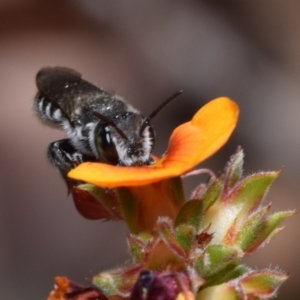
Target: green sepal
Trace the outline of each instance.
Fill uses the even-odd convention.
[[[222,182],[220,178],[216,178],[210,185],[207,189],[202,196],[203,204],[203,208],[204,212],[208,210],[219,198],[221,194],[222,184]]]
[[[202,290],[197,294],[196,299],[197,300],[245,300],[245,295],[244,295],[242,290],[238,286],[228,283],[220,285],[209,287]]]
[[[72,187],[72,194],[75,205],[80,214],[86,218],[94,220],[99,219],[103,219],[107,220],[112,219],[123,219],[122,209],[118,198],[114,190],[106,188],[102,188],[91,184],[80,184],[82,185]]]
[[[223,200],[234,206],[240,208],[239,216],[242,218],[246,216],[255,210],[261,203],[272,182],[277,178],[279,172],[259,172],[261,173],[254,174],[248,177],[241,181],[231,190],[229,195],[225,195]]]
[[[142,263],[145,257],[147,247],[153,239],[154,238],[150,234],[145,232],[146,233],[142,233],[137,236],[137,235],[130,234],[127,238],[127,242],[130,254],[134,263]]]
[[[203,285],[203,289],[204,288],[211,286],[222,284],[235,279],[243,275],[250,270],[247,267],[243,265],[239,265],[237,262],[233,261],[229,263],[228,263],[225,268],[224,268],[219,272],[209,278],[208,278],[207,282]]]
[[[177,216],[175,221],[175,225],[176,227],[182,224],[188,225],[192,226],[195,230],[197,233],[200,227],[203,214],[203,201],[201,200],[193,199],[195,200],[190,200],[185,203],[181,208]]]
[[[181,177],[179,175],[178,177],[174,177],[169,179],[170,184],[170,188],[173,194],[173,198],[172,198],[175,204],[179,207],[185,202],[185,198],[183,186]]]
[[[187,254],[185,250],[177,240],[176,241],[175,235],[175,231],[172,222],[169,218],[161,218],[163,217],[159,218],[156,225],[157,231],[161,239],[173,253],[182,258],[186,258]]]
[[[288,278],[288,274],[281,272],[273,270],[265,269],[266,270],[252,271],[250,272],[243,277],[240,282],[243,289],[246,294],[252,295],[258,297],[266,298],[270,298],[276,295],[277,290],[282,283]]]
[[[123,213],[125,221],[126,222],[129,229],[132,233],[138,233],[141,231],[140,228],[138,221],[138,207],[136,201],[136,200],[129,189],[124,187],[121,187],[117,189],[117,190],[122,208]]]
[[[254,243],[257,238],[261,233],[263,229],[265,218],[268,212],[270,207],[266,207],[262,209],[261,209],[255,213],[250,216],[244,224],[240,227],[239,226],[238,232],[236,238],[232,243],[237,246],[243,250],[243,252],[249,252],[249,250],[253,248],[254,244]]]
[[[227,270],[229,265],[229,271],[237,265],[238,257],[238,252],[235,248],[223,245],[209,245],[201,255],[194,260],[194,268],[198,275],[207,280],[220,273],[225,269]]]
[[[294,215],[295,211],[291,210],[292,211],[283,211],[277,212],[267,217],[266,222],[265,220],[264,225],[259,235],[253,243],[253,246],[255,248],[250,250],[255,250],[261,245],[265,242],[269,242],[272,237],[277,233],[277,228],[285,219]]]
[[[187,252],[189,252],[190,251],[192,246],[195,239],[195,231],[194,227],[184,224],[180,224],[182,225],[177,226],[175,230],[175,238],[176,240],[183,249]]]
[[[92,283],[96,286],[103,292],[105,296],[113,296],[117,295],[123,297],[128,297],[132,290],[132,288],[138,277],[139,273],[142,268],[142,265],[135,265],[133,266],[126,266],[116,269],[101,273],[93,277]]]
[[[227,194],[230,189],[234,187],[237,182],[241,179],[243,172],[244,157],[244,153],[242,149],[238,148],[237,153],[232,156],[225,169],[224,188],[224,193]]]

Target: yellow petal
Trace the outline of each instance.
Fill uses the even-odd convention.
[[[183,124],[176,128],[172,134],[169,143],[167,154],[150,166],[133,167],[115,166],[102,163],[84,163],[69,172],[68,176],[73,179],[83,181],[97,185],[108,187],[131,186],[138,186],[148,184],[165,179],[182,175],[213,154],[227,141],[235,127],[238,119],[239,111],[237,104],[231,100],[225,97],[221,97],[210,102],[201,108],[194,116],[191,121]]]

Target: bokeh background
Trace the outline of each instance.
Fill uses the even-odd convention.
[[[175,126],[189,119],[200,106],[214,97],[226,95],[236,100],[242,109],[238,127],[230,141],[220,152],[204,164],[217,172],[223,168],[230,155],[241,145],[246,153],[245,174],[262,170],[277,170],[284,166],[283,171],[268,196],[275,210],[299,208],[300,176],[300,84],[300,2],[296,0],[189,1],[131,0],[116,1],[92,0],[0,0],[0,130],[0,275],[1,299],[11,300],[32,299],[45,299],[52,287],[54,275],[65,275],[82,284],[95,273],[120,264],[128,258],[124,239],[127,232],[123,224],[85,220],[77,212],[56,169],[46,161],[46,149],[49,143],[64,137],[64,133],[42,125],[34,114],[32,107],[35,92],[35,75],[42,66],[67,66],[79,71],[88,80],[122,95],[147,115],[159,104],[177,90],[184,89],[184,95],[162,111],[153,122],[157,132],[156,154],[163,154],[170,133]],[[246,260],[253,267],[277,267],[291,273],[291,277],[281,288],[278,299],[299,299],[300,285],[300,225],[299,214],[285,223],[286,229],[264,248]]]

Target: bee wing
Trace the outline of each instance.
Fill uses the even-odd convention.
[[[42,69],[37,73],[36,82],[39,92],[46,96],[49,100],[54,102],[59,105],[59,106],[72,122],[76,117],[75,114],[76,109],[91,101],[101,94],[101,95],[106,94],[103,90],[88,82],[82,79],[81,78],[81,74],[71,69],[62,67],[47,67]]]

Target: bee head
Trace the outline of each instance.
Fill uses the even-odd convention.
[[[131,166],[138,165],[146,165],[152,163],[151,153],[154,147],[155,137],[154,129],[148,120],[138,114],[131,112],[126,112],[115,116],[113,120],[109,119],[101,114],[94,112],[94,115],[100,119],[100,120],[95,129],[95,146],[99,160],[104,161],[110,164],[117,165]]]
[[[133,166],[140,165],[147,165],[153,162],[151,155],[155,141],[155,135],[154,130],[150,122],[155,115],[170,102],[182,94],[182,90],[173,95],[156,108],[150,115],[149,117],[145,118],[134,112],[126,112],[116,115],[113,120],[95,111],[94,114],[100,120],[95,129],[95,146],[99,160],[115,165]]]

